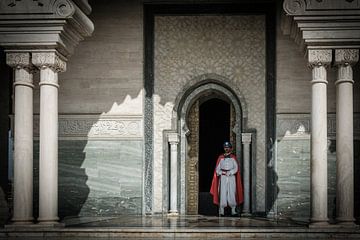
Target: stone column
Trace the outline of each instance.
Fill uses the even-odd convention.
[[[14,125],[14,197],[13,216],[12,221],[16,224],[27,224],[32,223],[33,217],[33,76],[31,72],[31,68],[30,53],[6,53],[6,63],[14,69],[14,92],[15,96],[14,103],[15,108]]]
[[[175,133],[169,133],[168,136],[168,141],[170,145],[170,206],[169,213],[172,214],[177,215],[178,213],[177,195],[177,191],[178,173],[177,175],[178,170],[177,165],[178,165],[177,161],[178,157],[178,151],[177,149],[179,141],[179,137],[177,133],[173,132]]]
[[[252,134],[250,133],[242,133],[243,154],[243,178],[244,194],[244,198],[243,211],[244,215],[249,215],[250,213],[250,162],[251,150],[250,146],[252,139]]]
[[[327,225],[328,218],[327,215],[327,141],[327,72],[326,67],[331,63],[332,57],[332,50],[308,50],[308,61],[312,71],[312,97],[311,120],[311,225]]]
[[[336,165],[337,169],[336,180],[337,185],[336,196],[337,220],[340,224],[354,225],[354,174],[353,169],[354,167],[353,150],[353,76],[352,65],[358,61],[359,57],[359,49],[335,49],[335,64],[338,68],[338,75],[336,83],[336,152],[337,158]]]
[[[56,52],[37,52],[32,55],[33,64],[40,69],[40,138],[39,161],[39,216],[38,220],[40,223],[51,224],[58,222],[58,86],[58,71],[65,71],[65,63]]]

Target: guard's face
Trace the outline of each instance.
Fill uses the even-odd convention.
[[[231,148],[229,147],[224,147],[224,152],[226,153],[230,153],[231,152]]]

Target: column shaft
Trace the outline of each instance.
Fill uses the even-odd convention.
[[[250,147],[251,139],[251,133],[243,133],[242,135],[243,149],[243,170],[242,168],[243,174],[244,195],[243,212],[245,214],[249,214],[250,212],[250,161],[251,151]]]
[[[32,223],[33,217],[33,78],[31,70],[32,67],[30,53],[20,52],[8,52],[6,55],[6,63],[14,69],[14,152],[14,159],[13,206],[13,213],[12,220],[14,224],[27,224]]]
[[[311,226],[327,225],[328,218],[327,215],[327,149],[327,73],[326,68],[332,61],[332,49],[310,49],[308,52],[308,57],[309,65],[312,70],[312,95],[311,118],[311,162],[310,167],[311,175]]]
[[[349,224],[353,225],[355,220],[354,217],[354,161],[353,138],[353,73],[351,64],[358,62],[358,50],[352,49],[337,49],[335,52],[335,64],[338,65],[338,77],[336,83],[336,153],[337,158],[336,165],[337,169],[336,174],[337,185],[336,194],[337,221],[342,224]]]
[[[14,130],[14,209],[12,221],[15,223],[30,223],[33,219],[33,88],[32,81],[33,83],[32,75],[29,71],[23,68],[15,69],[15,107]]]
[[[38,221],[43,222],[56,222],[58,219],[58,97],[57,74],[52,68],[41,68],[40,75],[40,144],[39,177],[39,216]]]
[[[177,165],[178,154],[177,145],[178,147],[179,138],[177,133],[169,133],[168,138],[169,138],[170,148],[170,206],[169,213],[172,214],[177,214],[178,212],[177,192],[178,174],[177,175],[178,169]]]
[[[327,214],[327,92],[326,69],[323,65],[318,66],[314,66],[312,70],[313,79],[312,82],[312,98],[311,121],[311,223],[322,223],[328,221]]]

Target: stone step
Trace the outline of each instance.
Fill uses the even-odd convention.
[[[262,228],[247,228],[235,229],[223,228],[219,229],[201,228],[88,228],[84,229],[72,228],[65,228],[61,229],[41,227],[37,227],[32,230],[28,227],[21,230],[0,230],[0,239],[27,239],[31,240],[44,239],[114,239],[122,238],[127,239],[188,239],[252,239],[305,239],[309,240],[314,239],[360,239],[360,231],[352,229],[320,229],[298,228],[275,228],[270,229]]]

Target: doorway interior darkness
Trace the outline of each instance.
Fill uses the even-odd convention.
[[[199,199],[198,208],[199,214],[206,215],[217,215],[217,210],[212,202],[212,198],[209,192],[217,157],[223,152],[222,146],[225,141],[229,141],[230,137],[230,104],[218,98],[213,98],[201,103],[199,110],[199,164],[198,168],[199,174]]]

